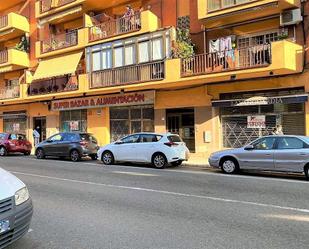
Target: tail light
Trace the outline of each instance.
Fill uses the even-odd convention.
[[[84,147],[86,147],[88,144],[88,142],[86,141],[80,141],[80,145]]]
[[[170,147],[177,146],[178,146],[178,144],[173,142],[168,142],[164,143],[164,144]]]

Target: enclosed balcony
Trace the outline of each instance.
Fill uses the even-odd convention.
[[[198,18],[203,20],[203,22],[207,28],[211,28],[246,21],[260,18],[277,14],[279,14],[284,10],[300,7],[300,0],[198,0]]]
[[[29,32],[30,26],[29,27],[29,22],[27,18],[21,15],[14,13],[10,13],[8,14],[0,17],[0,41],[3,41],[13,39],[22,35]]]
[[[22,51],[12,48],[8,49],[7,49],[0,51],[0,73],[2,73],[16,70],[21,69],[28,68],[29,66],[29,57],[27,52]]]
[[[20,98],[20,90],[21,86],[19,83],[18,79],[16,80],[8,80],[5,84],[1,84],[0,82],[1,87],[0,85],[0,101],[14,99]]]
[[[277,41],[270,44],[247,47],[220,52],[201,54],[181,61],[181,77],[202,76],[212,81],[232,80],[271,76],[276,75],[281,75],[301,72],[303,63],[303,50],[302,46],[286,40]]]

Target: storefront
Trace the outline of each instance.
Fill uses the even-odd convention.
[[[305,135],[305,103],[308,99],[308,94],[306,94],[302,88],[294,88],[296,89],[291,89],[272,91],[266,91],[239,93],[220,94],[220,100],[212,101],[212,106],[220,108],[220,116],[222,128],[223,147],[240,147],[254,140],[259,137],[266,135],[271,135],[277,125],[282,125],[284,134],[291,135]]]
[[[1,114],[0,116],[3,120],[3,131],[6,132],[12,133],[13,132],[17,133],[26,134],[27,126],[27,115],[26,111],[16,111],[14,112],[3,112],[2,116]]]
[[[144,92],[126,93],[107,95],[103,95],[80,98],[57,100],[51,102],[51,111],[55,112],[59,112],[59,123],[60,131],[70,131],[89,132],[94,133],[101,143],[108,143],[116,140],[123,136],[137,132],[154,132],[154,102],[155,96],[154,91],[142,91]]]

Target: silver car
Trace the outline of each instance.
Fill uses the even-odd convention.
[[[231,174],[236,172],[240,169],[256,169],[276,171],[304,173],[308,181],[309,179],[309,137],[299,136],[280,135],[278,136],[266,136],[258,139],[246,146],[239,148],[216,152],[210,155],[209,159],[209,163],[211,167],[221,168],[223,172]]]

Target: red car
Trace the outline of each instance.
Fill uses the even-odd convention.
[[[9,153],[22,153],[25,155],[30,155],[32,147],[31,143],[27,140],[25,135],[20,134],[6,133],[0,133],[0,156],[5,156]]]

